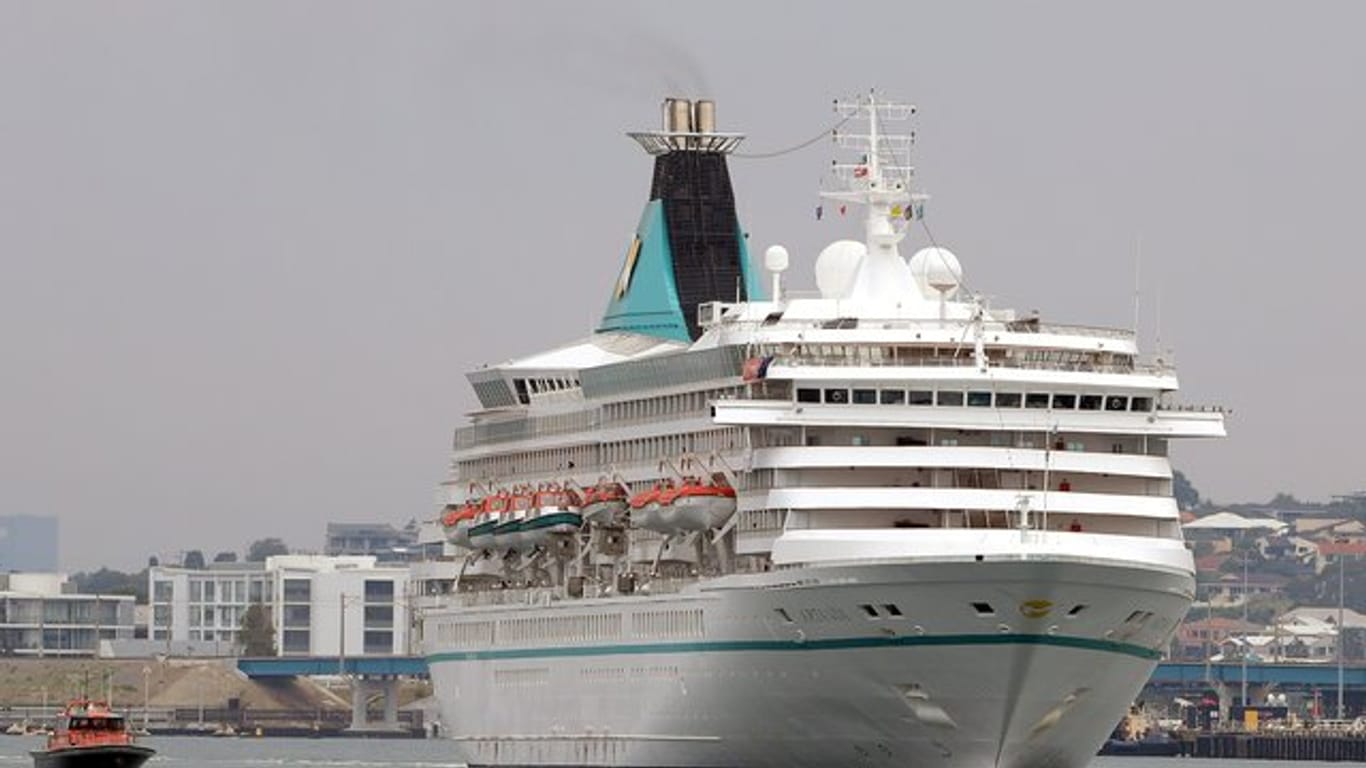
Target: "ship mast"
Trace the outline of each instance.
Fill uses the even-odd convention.
[[[821,191],[822,197],[844,203],[866,206],[865,235],[870,251],[893,246],[904,237],[902,222],[910,220],[915,215],[913,206],[929,198],[925,195],[914,193],[911,184],[915,169],[909,162],[914,133],[894,133],[885,130],[883,122],[904,123],[916,113],[913,105],[880,99],[871,90],[866,96],[852,101],[837,100],[834,105],[835,112],[845,120],[867,119],[866,133],[835,131],[834,140],[838,147],[862,154],[856,161],[836,160],[832,163],[833,175],[840,188]]]
[[[915,134],[908,132],[889,132],[883,123],[905,123],[916,113],[913,105],[881,99],[873,91],[852,101],[834,101],[835,112],[847,121],[866,120],[866,133],[834,131],[833,140],[840,149],[851,151],[856,159],[837,159],[832,162],[833,188],[821,191],[821,197],[846,205],[851,204],[865,206],[864,229],[866,252],[850,294],[868,299],[896,300],[912,290],[909,273],[898,251],[898,243],[904,238],[907,224],[917,215],[917,208],[928,196],[911,191],[914,168],[909,161]]]

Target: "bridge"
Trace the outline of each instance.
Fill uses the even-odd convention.
[[[351,678],[352,708],[351,731],[379,730],[395,730],[399,729],[398,708],[398,678],[428,678],[428,669],[425,659],[417,656],[358,656],[354,657],[322,656],[244,657],[237,661],[237,669],[251,679],[274,679],[304,676],[345,676]],[[368,706],[369,698],[376,695],[380,696],[383,704],[381,719],[376,722],[369,719]]]
[[[1331,662],[1314,664],[1298,663],[1249,663],[1246,667],[1246,679],[1249,685],[1286,687],[1320,688],[1337,686],[1337,666]],[[1226,684],[1239,684],[1243,681],[1244,667],[1239,663],[1205,664],[1201,662],[1164,662],[1159,664],[1149,682],[1149,686],[1193,687],[1212,682]],[[1343,672],[1344,688],[1366,690],[1366,666],[1345,666]]]

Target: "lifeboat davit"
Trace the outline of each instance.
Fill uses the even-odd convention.
[[[586,490],[582,498],[581,514],[585,521],[594,525],[619,525],[623,522],[626,512],[629,508],[629,498],[626,490],[618,483],[603,483]]]
[[[462,504],[451,504],[446,506],[441,521],[445,535],[452,544],[467,548],[473,548],[470,538],[470,531],[476,523],[476,519],[482,510],[482,505],[479,500],[469,500]]]
[[[544,543],[554,534],[573,533],[582,526],[581,503],[578,494],[571,490],[555,488],[536,492],[533,497],[532,503],[521,529],[522,539],[526,546],[534,546]]]
[[[661,512],[668,512],[663,516],[673,530],[688,531],[707,531],[722,526],[736,510],[736,492],[728,484],[704,483],[696,478],[688,478],[685,482],[674,488],[661,491],[659,501]]]
[[[511,495],[508,507],[493,530],[494,546],[500,549],[513,550],[521,550],[530,546],[528,539],[524,535],[524,528],[533,500],[533,495],[529,489],[524,489]]]
[[[471,547],[477,549],[488,549],[495,546],[494,531],[501,521],[502,516],[506,513],[510,504],[510,495],[506,493],[500,493],[485,498],[468,534]]]

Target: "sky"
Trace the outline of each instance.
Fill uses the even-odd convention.
[[[1228,439],[1177,444],[1172,460],[1214,501],[1266,500],[1279,491],[1318,500],[1366,487],[1356,438],[1366,433],[1360,391],[1366,368],[1357,315],[1366,271],[1359,246],[1366,195],[1365,5],[1357,3],[787,3],[41,2],[0,2],[0,513],[58,516],[64,569],[140,568],[150,555],[243,550],[252,539],[277,535],[298,549],[321,550],[327,521],[404,521],[434,516],[454,429],[476,404],[463,373],[586,335],[600,316],[649,187],[650,160],[623,132],[657,127],[659,100],[668,95],[715,98],[720,129],[746,132],[745,151],[781,150],[816,136],[833,122],[831,100],[872,89],[918,105],[916,162],[934,238],[960,256],[969,283],[995,306],[1040,311],[1046,320],[1132,328],[1137,286],[1141,343],[1174,350],[1184,401],[1232,408]],[[828,143],[774,158],[732,160],[739,213],[755,252],[779,242],[792,252],[791,287],[811,287],[813,258],[828,241],[859,235],[856,221],[813,217]]]

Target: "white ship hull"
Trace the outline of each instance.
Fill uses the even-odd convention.
[[[799,569],[717,579],[694,591],[666,596],[620,598],[536,608],[462,609],[460,620],[623,614],[622,637],[605,642],[526,643],[462,652],[432,648],[429,660],[445,723],[462,760],[472,765],[641,766],[946,765],[979,766],[1082,766],[1142,687],[1190,600],[1192,577],[1176,571],[1071,562],[968,562]],[[676,626],[644,626],[637,615],[672,616]],[[995,615],[980,615],[973,603],[989,604]],[[703,620],[695,625],[687,617],[699,609]]]

